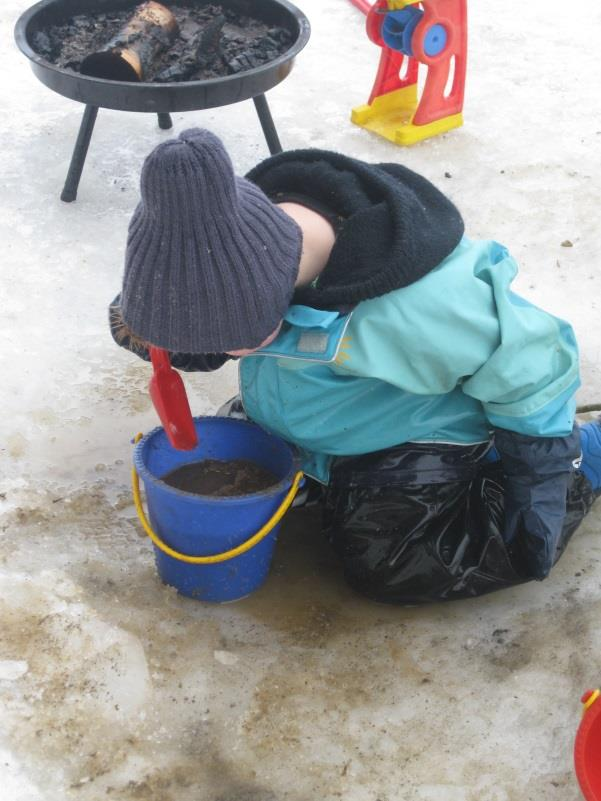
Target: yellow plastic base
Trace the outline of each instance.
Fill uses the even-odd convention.
[[[359,106],[352,110],[351,121],[359,126],[378,134],[399,145],[408,146],[463,125],[463,115],[460,113],[441,118],[425,125],[414,125],[412,121],[417,107],[417,84],[408,86],[375,98],[372,104]]]
[[[389,10],[399,10],[409,5],[416,4],[421,0],[388,0],[388,6]]]

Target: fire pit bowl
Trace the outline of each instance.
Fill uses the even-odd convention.
[[[257,19],[271,25],[278,25],[288,29],[293,35],[293,43],[289,50],[278,58],[254,69],[221,78],[199,81],[186,81],[178,83],[134,83],[101,79],[57,67],[35,52],[32,44],[35,34],[79,14],[125,10],[137,6],[136,0],[43,0],[24,12],[16,24],[15,37],[20,50],[30,59],[32,69],[37,78],[51,89],[71,99],[91,105],[118,110],[142,112],[177,112],[210,108],[235,103],[262,94],[282,81],[291,71],[295,57],[308,41],[310,30],[308,20],[302,12],[285,0],[215,0],[220,6]],[[212,5],[208,0],[197,0],[193,6]]]
[[[51,26],[67,22],[72,17],[79,14],[104,13],[134,9],[140,1],[132,0],[42,0],[21,15],[16,24],[15,37],[18,47],[30,61],[33,72],[39,80],[55,92],[86,105],[85,111],[66,182],[61,198],[68,202],[74,200],[99,107],[127,111],[157,113],[161,128],[171,128],[170,112],[206,109],[253,99],[270,152],[279,152],[281,148],[264,93],[282,81],[291,71],[295,57],[306,44],[310,34],[310,26],[305,14],[286,0],[214,0],[214,4],[273,26],[283,27],[291,33],[292,46],[280,56],[258,67],[223,77],[167,83],[135,82],[102,79],[59,67],[47,60],[33,48],[34,37]],[[179,6],[205,6],[213,4],[208,0],[176,0]],[[170,0],[163,2],[169,7]]]

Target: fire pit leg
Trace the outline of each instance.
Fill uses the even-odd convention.
[[[86,105],[83,117],[71,160],[67,176],[63,190],[61,194],[61,200],[65,202],[72,202],[76,199],[78,187],[94,126],[98,111],[98,107],[90,105]]]
[[[169,113],[158,113],[158,119],[159,129],[166,130],[171,129],[173,125],[171,117]]]
[[[266,141],[271,155],[282,152],[282,148],[279,139],[267,102],[265,95],[262,94],[252,98],[253,100]]]

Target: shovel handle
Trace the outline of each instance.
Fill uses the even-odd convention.
[[[166,370],[170,369],[171,365],[170,359],[168,351],[157,347],[151,346],[150,349],[150,354],[152,365],[155,371],[162,370]]]

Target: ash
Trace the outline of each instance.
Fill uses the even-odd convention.
[[[268,24],[217,4],[196,7],[164,3],[174,15],[179,27],[179,34],[174,43],[157,57],[145,77],[145,82],[175,82],[201,80],[223,77],[259,67],[277,58],[289,49],[294,39],[293,34],[285,28]],[[133,6],[123,11],[76,15],[66,21],[34,34],[32,44],[38,54],[60,68],[79,72],[81,63],[85,57],[103,48],[128,22],[134,10]]]

